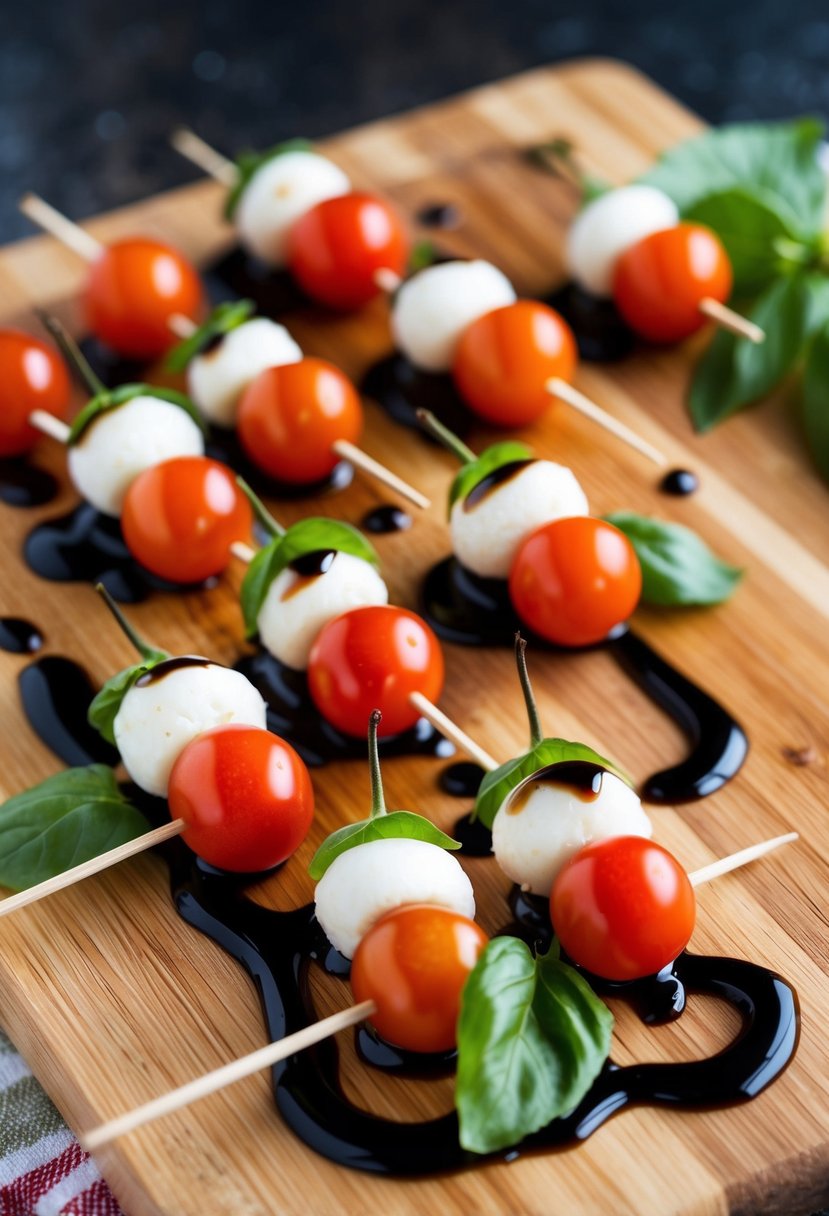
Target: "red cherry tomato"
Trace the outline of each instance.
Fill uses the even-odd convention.
[[[713,231],[699,224],[681,223],[674,227],[654,233],[633,245],[619,259],[614,270],[613,293],[617,308],[630,327],[650,341],[660,343],[680,341],[698,330],[707,320],[698,305],[708,296],[722,303],[729,298],[733,281],[732,268],[726,251]]]
[[[538,301],[520,300],[485,314],[465,329],[457,346],[453,366],[453,376],[459,392],[469,406],[488,421],[498,425],[516,427],[532,422],[548,409],[552,399],[544,385],[552,376],[571,381],[577,365],[576,343],[570,328],[557,312]]]
[[[305,764],[289,744],[265,729],[236,724],[207,729],[195,737],[180,753],[171,772],[168,795],[171,818],[182,818],[188,826],[182,839],[199,857],[218,868],[238,872],[255,872],[272,868],[289,858],[304,840],[312,822],[314,807],[313,787]]]
[[[33,410],[42,409],[60,418],[65,418],[68,412],[70,399],[70,381],[65,365],[59,355],[41,341],[23,332],[11,329],[1,329],[0,334],[0,457],[21,455],[31,448],[39,436],[39,432],[28,424],[28,417]]]
[[[312,648],[307,675],[310,694],[321,714],[338,729],[348,735],[363,738],[365,724],[372,710],[379,709],[383,714],[377,735],[386,736],[397,734],[413,726],[420,715],[409,699],[412,692],[418,691],[432,701],[437,700],[443,687],[444,663],[440,644],[429,626],[413,612],[395,606],[383,605],[352,609],[328,622],[320,632]]]
[[[666,849],[640,836],[619,836],[592,843],[578,851],[557,874],[551,893],[551,920],[566,955],[592,973],[611,980],[631,980],[656,973],[682,953],[692,934],[695,921],[695,894],[684,869]]]
[[[626,620],[634,611],[641,593],[641,568],[632,544],[620,530],[600,519],[584,516],[559,519],[541,526],[528,536],[516,553],[509,574],[510,598],[521,620],[542,637],[562,646],[582,646],[602,641],[613,627]]]
[[[345,311],[360,308],[380,292],[374,278],[377,270],[387,268],[401,276],[405,273],[409,251],[409,239],[399,216],[387,202],[370,194],[354,192],[325,200],[310,209],[290,229],[287,244],[287,259],[290,270],[305,293],[313,299],[331,308]]]
[[[363,412],[359,395],[350,381],[337,367],[320,359],[310,358],[268,369],[255,378],[245,391],[239,404],[236,424],[240,441],[251,460],[272,477],[293,484],[310,484],[329,475],[340,459],[332,446],[336,440],[358,441],[362,430]]]
[[[446,908],[417,904],[398,907],[377,921],[362,939],[352,960],[351,983],[356,1002],[374,1000],[378,1010],[370,1020],[380,1035],[390,1042],[411,1051],[424,1052],[448,1051],[455,1046],[461,994],[467,978],[488,941],[486,934],[475,922]]]
[[[227,467],[207,457],[189,456],[174,458],[147,469],[136,477],[129,487],[123,505],[121,524],[125,541],[133,556],[152,573],[176,583],[198,582],[224,570],[230,560],[230,545],[235,541],[251,541],[252,510]]]
[[[124,356],[148,360],[159,356],[180,340],[168,323],[175,313],[196,320],[201,313],[203,302],[202,286],[197,271],[180,253],[168,245],[149,239],[135,238],[117,241],[105,248],[90,270],[85,299],[88,322],[94,334],[102,341]]]

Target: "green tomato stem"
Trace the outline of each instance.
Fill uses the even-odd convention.
[[[381,711],[375,709],[370,713],[368,728],[368,750],[371,790],[371,807],[370,818],[374,819],[387,813],[384,795],[378,749],[377,730],[382,717]]]
[[[252,506],[255,516],[271,537],[282,537],[286,534],[286,530],[273,516],[262,501],[245,480],[240,476],[236,476],[237,484],[243,492]]]
[[[526,707],[530,728],[531,740],[530,751],[542,742],[544,737],[540,719],[529,677],[526,660],[526,649],[527,643],[520,633],[515,633],[515,654],[519,678]]]
[[[610,188],[606,181],[585,171],[574,153],[573,145],[568,139],[556,138],[547,143],[529,149],[527,156],[532,162],[553,175],[566,180],[581,190],[584,204],[604,193]]]
[[[149,661],[157,657],[158,651],[151,647],[145,642],[126,618],[104,585],[100,582],[96,584],[95,589],[102,598],[124,633],[144,660]]]
[[[473,464],[477,459],[477,455],[457,436],[448,428],[436,418],[432,412],[424,409],[417,409],[416,416],[421,427],[436,439],[459,460],[462,465]]]
[[[96,374],[73,339],[69,335],[58,319],[44,310],[36,309],[36,314],[69,363],[79,376],[91,394],[95,396],[107,392],[106,387]]]

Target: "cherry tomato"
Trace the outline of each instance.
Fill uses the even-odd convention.
[[[257,872],[275,867],[293,854],[306,837],[313,817],[314,797],[310,776],[302,759],[284,740],[264,729],[238,724],[210,728],[196,736],[180,753],[171,772],[168,795],[171,818],[182,818],[188,826],[182,838],[199,857],[218,868],[238,872]]]
[[[520,300],[485,314],[465,329],[457,346],[453,366],[453,377],[459,392],[469,406],[488,421],[498,425],[516,427],[531,423],[549,408],[552,398],[544,386],[552,376],[571,381],[577,365],[576,343],[570,328],[557,312],[538,301]]]
[[[337,367],[320,359],[310,358],[268,369],[255,378],[245,391],[239,404],[236,424],[240,441],[251,460],[272,477],[293,484],[310,484],[328,476],[340,459],[332,445],[341,439],[354,443],[360,438],[363,422],[363,411],[358,393],[347,377]]]
[[[361,940],[352,961],[351,982],[356,1002],[374,1000],[378,1010],[370,1020],[380,1035],[390,1042],[411,1051],[424,1052],[448,1051],[456,1045],[456,1031],[462,991],[467,978],[488,941],[486,934],[475,922],[451,910],[433,905],[415,904],[398,907],[377,921]]]
[[[380,292],[374,276],[378,270],[387,268],[401,276],[405,273],[409,251],[409,239],[399,216],[387,202],[370,194],[353,192],[322,201],[307,212],[293,225],[288,235],[287,256],[289,268],[304,292],[313,299],[331,308],[345,311],[360,308]]]
[[[705,324],[706,317],[698,307],[706,296],[723,303],[729,298],[733,279],[731,265],[726,251],[713,231],[699,224],[681,223],[674,227],[656,232],[633,245],[619,259],[614,270],[613,293],[618,310],[631,328],[652,342],[667,343],[683,340]]]
[[[136,238],[117,241],[105,248],[98,260],[91,265],[86,291],[85,304],[89,325],[96,337],[124,356],[139,359],[151,359],[159,356],[180,340],[168,323],[175,313],[196,320],[202,311],[203,300],[202,287],[197,271],[180,253],[168,245],[149,239]]]
[[[32,448],[40,433],[27,422],[32,410],[42,409],[60,418],[65,418],[68,412],[71,392],[68,372],[60,356],[47,345],[26,333],[11,329],[1,329],[0,334],[0,457],[21,455]]]
[[[510,598],[521,620],[543,638],[562,646],[582,646],[602,641],[613,627],[626,620],[634,611],[641,593],[641,568],[632,544],[620,530],[600,519],[582,515],[555,520],[538,528],[522,543],[513,560],[509,576]]]
[[[365,724],[372,710],[379,709],[383,713],[378,735],[385,736],[397,734],[413,726],[420,715],[410,702],[410,693],[417,691],[433,701],[437,700],[443,687],[444,663],[440,644],[429,626],[412,611],[384,604],[353,609],[328,622],[319,633],[311,651],[307,676],[310,694],[321,714],[338,729],[348,735],[363,738]]]
[[[233,474],[222,464],[207,457],[189,456],[170,459],[143,471],[129,486],[123,505],[121,524],[124,539],[133,556],[152,573],[176,583],[194,583],[221,572],[230,562],[230,545],[235,541],[249,542],[251,538],[252,512],[249,503],[236,484]]]
[[[666,849],[641,836],[619,836],[588,844],[571,857],[558,874],[551,889],[551,921],[562,946],[571,959],[594,974],[612,980],[631,980],[654,974],[678,957],[692,936],[695,920],[695,894],[684,869]]]

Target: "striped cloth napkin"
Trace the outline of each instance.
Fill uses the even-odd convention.
[[[0,1216],[123,1216],[122,1211],[89,1155],[84,1152],[9,1040],[0,1032]]]

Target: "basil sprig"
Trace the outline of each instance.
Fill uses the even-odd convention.
[[[628,784],[632,784],[629,777],[616,766],[583,743],[544,737],[526,665],[526,640],[516,633],[515,644],[516,662],[530,727],[530,745],[529,749],[490,772],[486,773],[481,782],[471,816],[473,820],[478,819],[487,827],[492,828],[495,817],[506,798],[526,778],[544,768],[567,761],[585,761],[599,765],[616,773]]]
[[[505,441],[486,448],[479,456],[428,410],[418,409],[417,418],[421,426],[457,458],[462,466],[453,481],[449,492],[447,514],[451,515],[452,508],[456,502],[467,497],[477,485],[497,469],[515,462],[533,460],[533,454],[527,446],[517,441]]]
[[[77,444],[91,423],[102,414],[117,408],[140,396],[148,396],[176,405],[188,414],[204,433],[206,429],[204,421],[195,406],[186,395],[175,390],[142,383],[123,384],[115,389],[101,391],[92,397],[73,420],[67,442],[71,446]]]
[[[721,603],[730,598],[743,576],[742,570],[719,559],[695,532],[685,526],[627,512],[619,512],[603,517],[628,537],[638,557],[642,572],[642,600],[648,603],[663,606],[711,605]]]
[[[164,364],[165,370],[176,373],[183,372],[192,360],[214,339],[222,336],[237,328],[247,321],[254,312],[256,306],[253,300],[243,299],[236,301],[229,301],[221,303],[214,308],[205,322],[201,325],[187,338],[173,348],[166,357]]]
[[[393,838],[419,840],[450,850],[460,849],[461,844],[445,834],[426,818],[406,810],[387,811],[384,797],[377,743],[377,730],[381,717],[380,711],[374,710],[369,719],[368,744],[371,787],[371,809],[369,818],[345,826],[332,833],[317,850],[309,866],[309,873],[314,880],[319,880],[337,857],[353,848],[370,841]]]
[[[246,150],[238,154],[235,161],[238,173],[237,181],[231,189],[225,204],[225,218],[232,219],[242,194],[257,171],[270,161],[283,154],[295,151],[310,151],[313,147],[311,142],[303,138],[294,138],[282,142],[265,151],[258,152]]]
[[[146,819],[120,792],[112,770],[105,765],[97,765],[68,769],[9,799],[0,808],[0,886],[21,890],[46,880],[143,834],[150,826]]]
[[[141,661],[120,671],[106,682],[90,704],[88,712],[88,722],[110,743],[115,745],[114,722],[125,696],[140,677],[171,656],[168,652],[149,646],[133,628],[103,585],[99,583],[96,587],[125,634],[141,656]]]
[[[526,944],[514,937],[496,937],[483,950],[463,989],[458,1027],[458,1058],[455,1096],[461,1145],[470,1152],[487,1153],[511,1146],[573,1108],[583,1099],[608,1058],[613,1024],[612,1014],[575,969],[560,960],[555,944],[547,954],[534,958]]]

